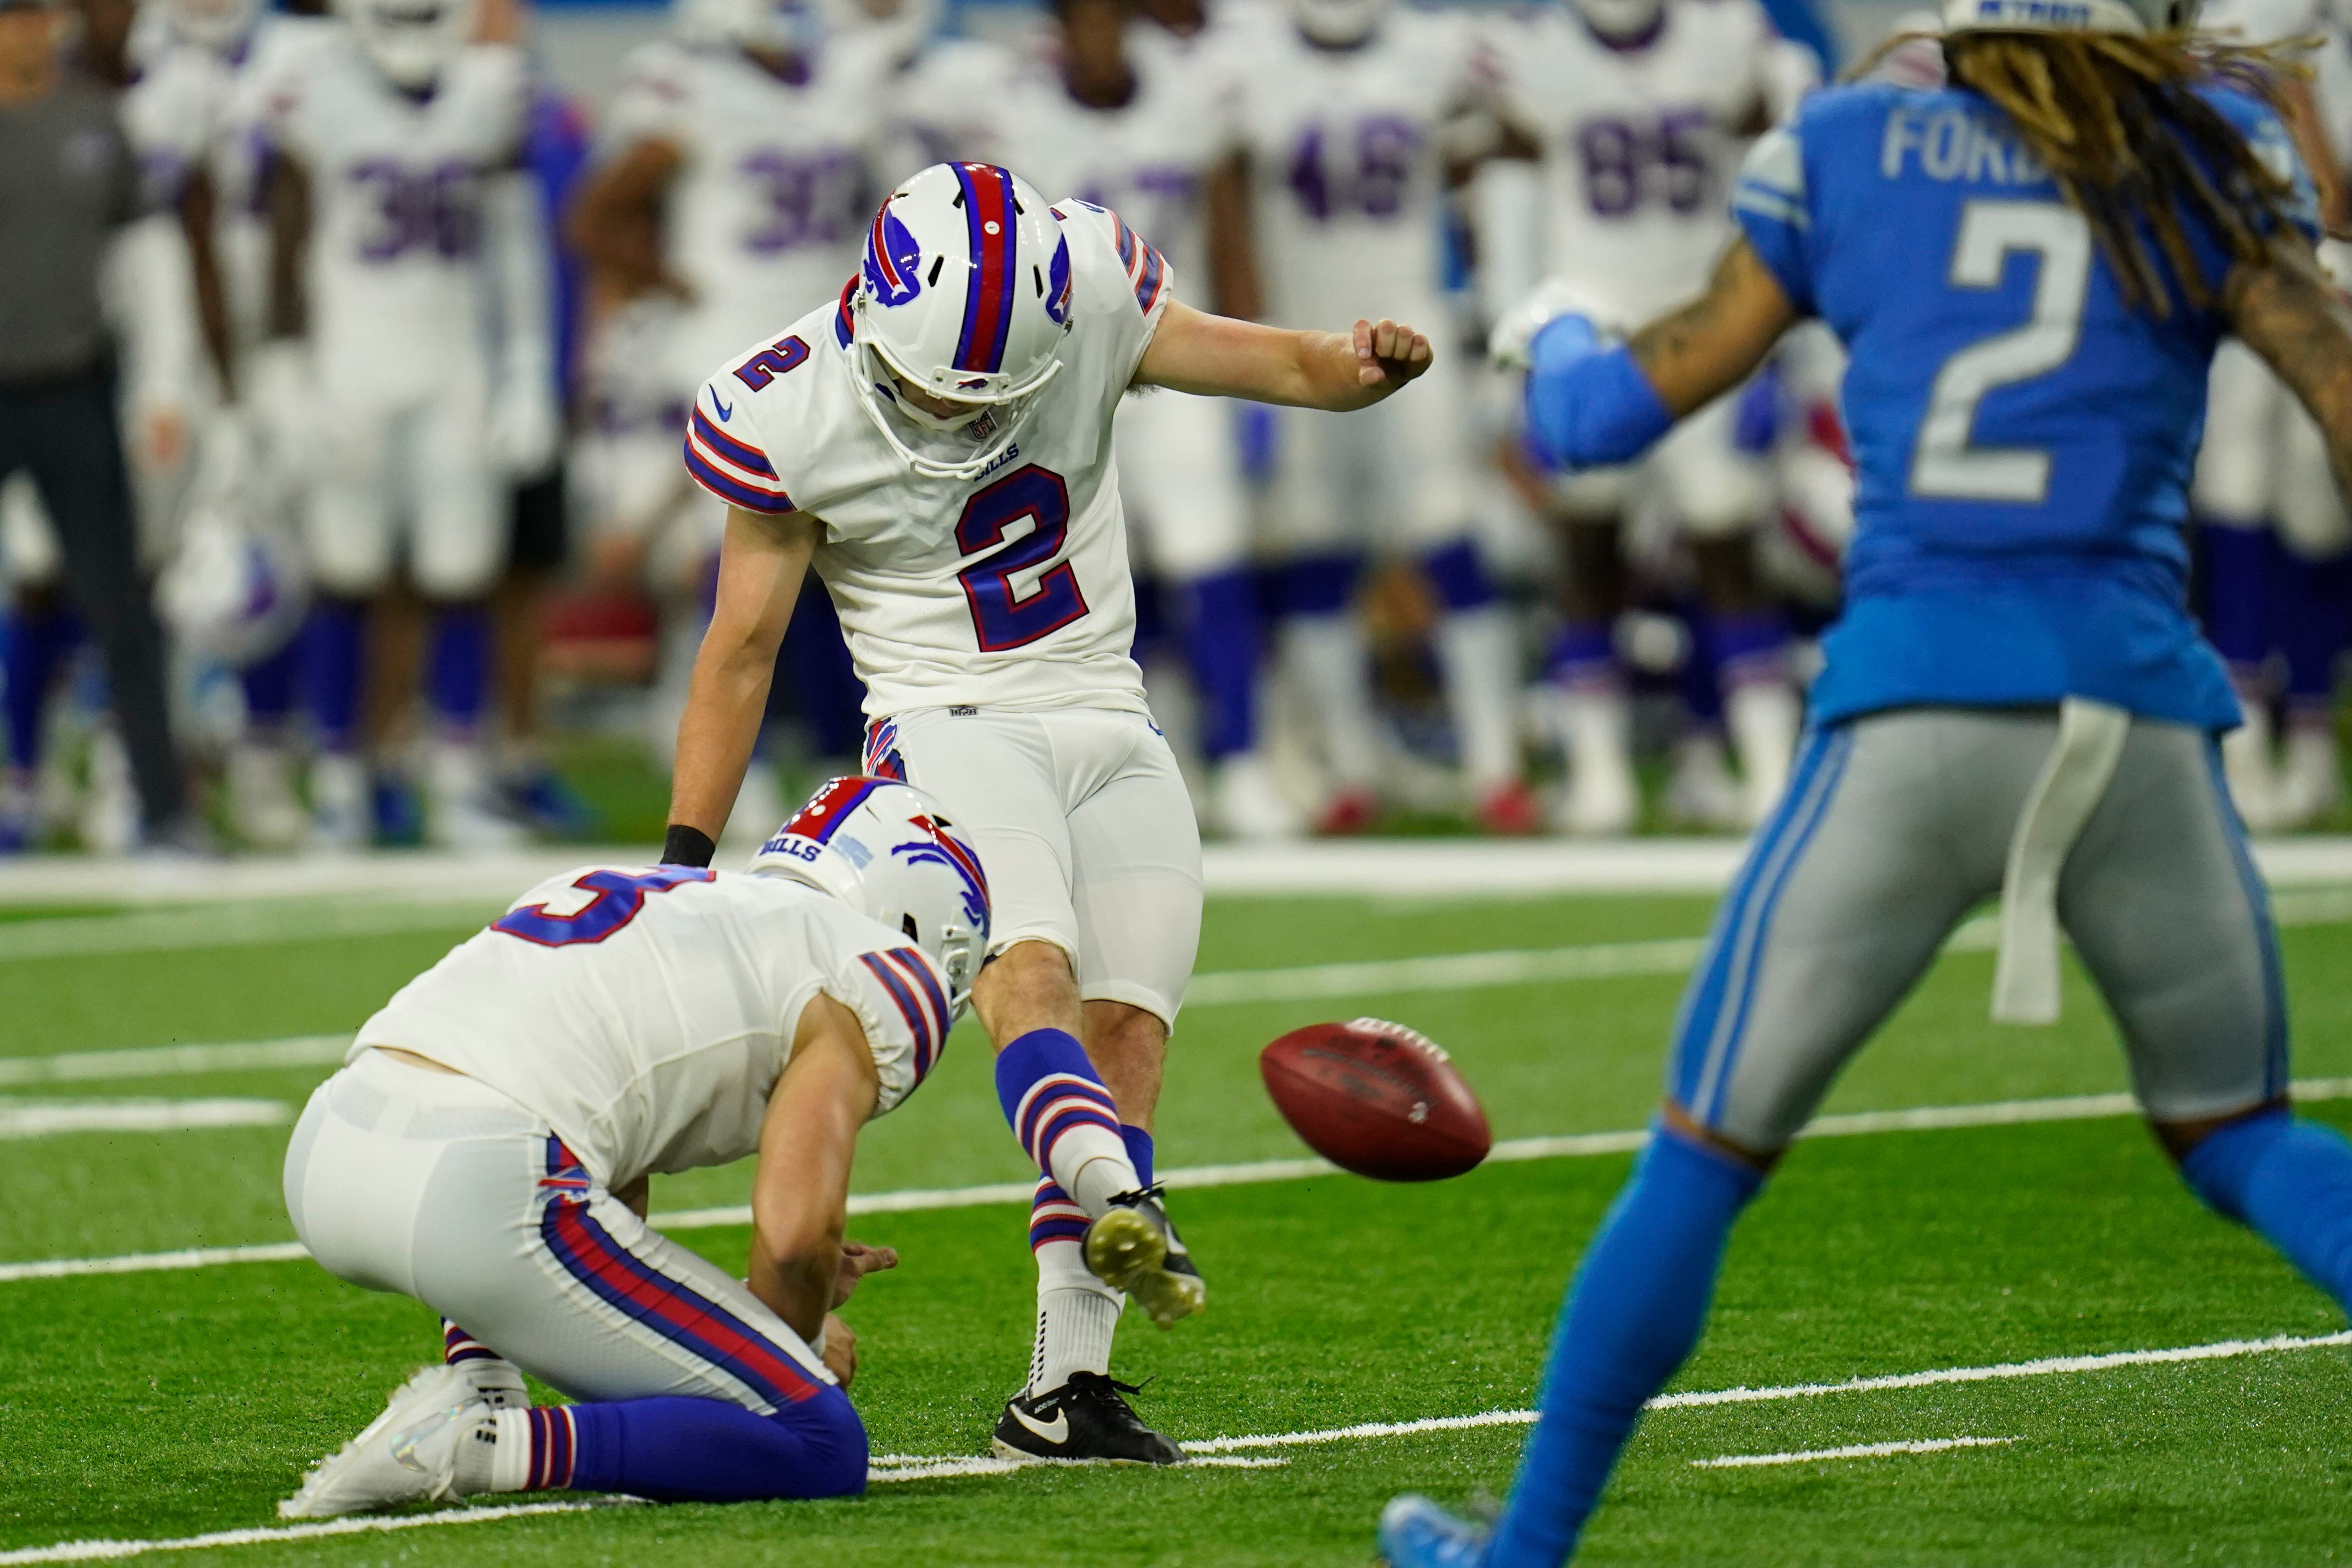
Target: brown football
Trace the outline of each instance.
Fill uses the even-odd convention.
[[[1261,1052],[1260,1067],[1269,1096],[1288,1124],[1318,1153],[1352,1173],[1386,1181],[1430,1181],[1458,1175],[1478,1165],[1492,1147],[1491,1132],[1483,1107],[1444,1050],[1413,1030],[1381,1019],[1312,1025],[1277,1037]]]

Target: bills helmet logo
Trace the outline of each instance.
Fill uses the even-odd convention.
[[[1058,238],[1049,267],[1045,309],[1050,319],[1058,325],[1066,327],[1069,324],[1072,299],[1071,266],[1066,237]]]
[[[919,246],[903,224],[892,213],[886,199],[871,226],[865,251],[863,275],[869,296],[880,306],[894,307],[908,303],[921,292],[919,275],[921,258]]]

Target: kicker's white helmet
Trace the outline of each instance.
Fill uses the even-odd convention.
[[[1392,7],[1393,0],[1290,0],[1290,10],[1296,26],[1311,41],[1328,47],[1347,48],[1360,44],[1378,29]]]
[[[1607,40],[1621,42],[1642,39],[1657,26],[1664,14],[1666,0],[1572,0],[1573,6],[1592,31]]]
[[[1942,19],[1947,34],[1979,31],[2088,32],[2139,36],[2194,26],[2200,7],[2200,0],[1943,0]]]
[[[1047,202],[1025,182],[998,165],[960,162],[926,167],[887,197],[872,222],[852,304],[856,391],[867,414],[888,444],[919,473],[968,479],[984,470],[1010,444],[1025,409],[1061,367],[1060,349],[1071,324],[1071,265],[1066,240]],[[896,381],[961,406],[945,416],[917,407],[901,395]]]
[[[364,50],[389,79],[405,89],[419,90],[430,86],[474,35],[478,9],[478,0],[337,0],[337,12],[348,22]]]
[[[908,784],[873,775],[830,779],[754,856],[748,868],[751,874],[794,879],[825,890],[905,936],[936,963],[949,982],[952,1015],[961,1016],[987,952],[990,928],[989,889],[978,857],[936,801]]]

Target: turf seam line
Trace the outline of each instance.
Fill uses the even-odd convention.
[[[2003,1446],[2021,1441],[2018,1437],[1958,1436],[1950,1438],[1907,1440],[1847,1446],[1832,1448],[1751,1455],[1728,1455],[1690,1461],[1691,1468],[1727,1468],[1779,1466],[1818,1461],[1832,1461],[1930,1453]]]
[[[2105,1119],[2137,1115],[2137,1105],[2128,1094],[2117,1093],[1838,1114],[1816,1119],[1799,1136],[1808,1139]],[[213,1266],[297,1260],[308,1256],[299,1242],[280,1242],[86,1258],[58,1258],[0,1263],[0,1284],[33,1279],[185,1269]],[[847,1206],[850,1216],[1032,1203],[1034,1181],[944,1189],[918,1189],[851,1195]],[[1308,1179],[1339,1173],[1336,1166],[1312,1157],[1171,1169],[1159,1173],[1164,1185],[1189,1190]],[[1505,1141],[1489,1152],[1488,1163],[1595,1156],[1637,1152],[1648,1140],[1647,1131],[1630,1130]],[[658,1230],[677,1231],[750,1226],[751,1218],[748,1205],[654,1213],[648,1222]],[[2352,1078],[2297,1080],[2291,1089],[2298,1103],[2352,1099]]]

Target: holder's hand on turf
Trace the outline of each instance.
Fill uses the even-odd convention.
[[[848,1301],[864,1276],[872,1272],[895,1268],[899,1261],[895,1248],[872,1247],[845,1240],[840,1248],[839,1270],[831,1306],[836,1309]]]
[[[1363,386],[1396,388],[1424,373],[1432,363],[1433,352],[1428,338],[1407,326],[1384,319],[1376,323],[1360,319],[1354,324],[1353,336],[1358,365],[1358,380]]]
[[[856,1375],[857,1362],[856,1332],[836,1315],[828,1314],[825,1323],[821,1358],[825,1368],[834,1374],[839,1387],[845,1392],[850,1388]]]

